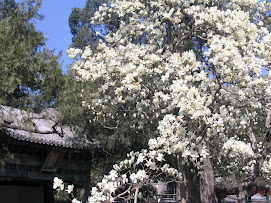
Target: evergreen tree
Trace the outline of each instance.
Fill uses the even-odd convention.
[[[109,32],[115,30],[119,25],[119,23],[117,15],[112,15],[110,20],[109,18],[106,23],[105,21],[103,24],[91,24],[90,19],[91,16],[94,16],[94,13],[99,10],[99,8],[102,4],[109,2],[106,0],[87,0],[84,8],[83,9],[77,8],[73,8],[69,18],[69,25],[71,33],[73,36],[72,43],[70,47],[80,48],[81,49],[87,46],[90,46],[93,51],[97,46],[99,39],[103,40],[103,36],[104,36]]]
[[[0,0],[0,44],[1,48],[0,57],[0,102],[1,104],[23,109],[29,108],[38,111],[42,108],[48,107],[54,105],[54,101],[57,96],[57,92],[60,90],[63,77],[58,60],[59,56],[54,55],[54,52],[45,47],[45,38],[42,32],[35,30],[35,20],[42,20],[42,16],[37,13],[41,4],[41,0],[29,0],[25,1],[20,4],[16,3],[15,0]]]

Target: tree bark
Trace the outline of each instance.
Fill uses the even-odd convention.
[[[177,183],[176,194],[177,192],[177,202],[184,203],[201,203],[200,196],[200,178],[197,173],[197,170],[192,166],[188,166],[187,164],[183,165],[182,162],[183,158],[180,152],[178,159],[178,168],[179,172],[181,172],[183,176],[183,180],[181,183]]]
[[[187,166],[185,172],[186,170],[187,181],[188,199],[188,203],[201,203],[200,185],[200,178],[197,173],[197,170],[192,166]]]
[[[185,173],[184,166],[182,163],[183,158],[182,157],[181,153],[179,153],[178,156],[178,171],[182,173],[183,177],[183,178],[182,182],[177,182],[176,193],[176,198],[177,202],[182,203],[187,203],[188,199],[188,195],[187,192],[188,192],[186,188],[187,188],[187,182]]]
[[[198,175],[198,170],[192,165],[182,164],[183,159],[181,154],[180,152],[178,159],[178,169],[183,175],[183,182],[178,184],[177,185],[177,201],[181,202],[182,203],[217,203],[217,201],[215,193],[215,182],[213,166],[212,160],[209,156],[205,160],[205,167],[204,171],[202,171],[201,175]]]
[[[215,203],[217,202],[215,192],[215,182],[214,175],[213,166],[211,158],[207,158],[206,161],[206,167],[200,177],[200,194],[201,202],[204,203]]]

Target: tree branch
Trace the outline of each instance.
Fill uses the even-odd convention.
[[[253,151],[256,153],[258,152],[257,143],[257,141],[251,125],[251,121],[249,116],[249,112],[247,108],[246,107],[246,112],[248,119],[249,132],[250,142],[251,142]]]
[[[121,197],[126,194],[131,190],[131,186],[129,186],[129,188],[125,191],[116,196],[114,199],[123,198],[125,197]]]

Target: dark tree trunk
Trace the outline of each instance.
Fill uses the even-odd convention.
[[[187,196],[186,183],[182,182],[180,183],[178,182],[176,186],[176,201],[179,203],[187,203]]]
[[[182,182],[178,183],[177,184],[176,191],[177,199],[176,197],[177,201],[178,202],[183,203],[187,203],[188,198],[187,183],[185,172],[184,165],[182,165],[182,159],[183,161],[182,156],[180,152],[178,155],[178,171],[182,173],[183,174],[183,178]]]
[[[198,171],[194,166],[190,165],[183,165],[182,162],[183,158],[182,158],[181,154],[179,154],[178,161],[178,169],[183,175],[183,182],[177,185],[177,201],[181,202],[182,203],[215,203],[217,202],[215,192],[215,186],[214,173],[212,159],[210,158],[206,158],[205,163],[205,168],[201,175],[198,175]]]
[[[179,171],[183,174],[183,182],[177,184],[177,201],[181,203],[201,203],[200,196],[200,178],[197,174],[197,172],[193,166],[189,166],[181,164],[182,162],[182,158],[181,154],[179,154],[178,163],[178,167]]]
[[[186,167],[187,184],[188,196],[188,202],[195,203],[201,203],[200,184],[200,178],[197,173],[197,172],[194,167]],[[191,171],[192,170],[194,171]]]

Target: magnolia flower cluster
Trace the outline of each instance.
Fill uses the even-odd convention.
[[[59,191],[65,190],[64,189],[64,184],[63,180],[58,178],[59,177],[54,177],[53,182],[53,189],[55,189]],[[67,188],[66,192],[69,194],[72,194],[73,193],[74,185],[68,185]],[[79,201],[75,198],[74,198],[70,201],[73,203],[81,203],[83,202]]]
[[[225,157],[228,162],[229,160],[229,165],[225,167],[228,170],[232,170],[234,169],[241,170],[248,174],[252,171],[253,168],[256,163],[257,154],[254,153],[250,144],[246,143],[243,141],[237,140],[232,137],[225,142],[222,147],[221,154],[223,160]]]
[[[195,167],[200,171],[204,166],[204,159],[209,155],[205,145],[202,141],[202,137],[197,135],[192,132],[187,132],[186,126],[186,121],[180,116],[166,115],[163,120],[159,124],[158,128],[161,136],[160,136],[155,139],[150,139],[149,142],[150,149],[160,151],[163,153],[172,154],[176,154],[181,153],[182,157],[183,157],[185,162],[194,164]]]
[[[53,179],[53,189],[64,190],[64,184],[62,180],[56,177]]]
[[[228,157],[231,158],[235,158],[239,156],[241,156],[244,158],[253,158],[255,154],[254,153],[251,147],[251,145],[246,143],[242,141],[235,140],[234,138],[230,138],[227,142],[225,142],[222,148],[222,153],[223,151],[225,155],[226,153]]]
[[[91,196],[88,201],[92,203],[99,202],[114,202],[118,194],[116,191],[126,185],[130,185],[131,188],[142,185],[149,185],[155,181],[154,177],[155,177],[161,172],[172,179],[180,179],[181,175],[177,170],[173,168],[168,164],[161,164],[164,160],[164,155],[157,151],[153,151],[143,150],[140,152],[131,152],[127,155],[128,159],[120,162],[120,163],[113,166],[114,170],[111,170],[109,174],[104,176],[101,182],[97,183],[97,187],[93,187],[91,192]]]
[[[75,59],[77,58],[75,57],[82,53],[82,50],[74,48],[71,48],[67,50],[67,54],[70,58]]]

